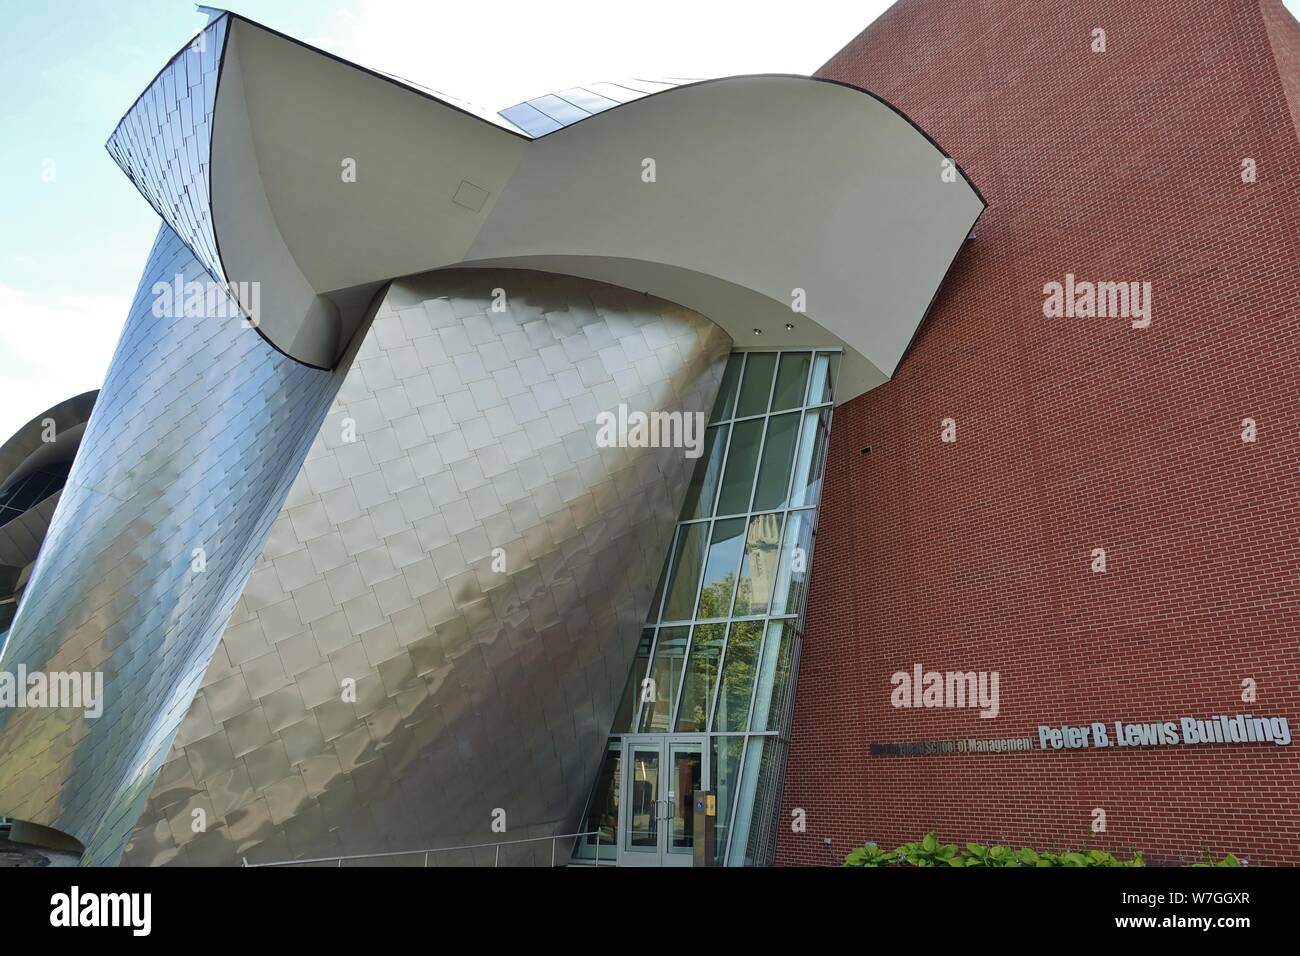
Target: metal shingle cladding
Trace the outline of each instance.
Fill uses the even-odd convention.
[[[626,80],[617,82],[601,82],[575,87],[530,99],[501,111],[499,115],[534,137],[538,137],[573,124],[605,110],[692,81],[688,80]]]

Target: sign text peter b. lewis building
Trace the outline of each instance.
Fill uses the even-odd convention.
[[[1291,745],[1292,737],[1287,717],[1256,717],[1247,713],[1233,716],[1216,716],[1206,719],[1183,717],[1176,720],[1138,723],[1115,721],[1110,724],[1098,721],[1075,726],[1042,724],[1037,727],[1037,737],[979,738],[870,744],[869,751],[874,756],[897,756],[957,753],[1004,753],[1057,750],[1102,749],[1133,747],[1271,743],[1282,746]]]

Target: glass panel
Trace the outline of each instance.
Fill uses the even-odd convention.
[[[728,458],[718,502],[716,514],[722,515],[747,513],[752,490],[755,467],[764,426],[763,419],[754,419],[736,424],[733,428]]]
[[[751,732],[776,731],[783,729],[780,725],[790,684],[790,672],[793,656],[795,625],[793,620],[781,621],[772,621],[768,625],[750,725]]]
[[[683,688],[676,729],[680,732],[702,732],[706,730],[708,713],[717,679],[719,661],[721,657],[727,624],[704,624],[696,626],[693,633],[685,683]]]
[[[792,457],[802,415],[796,412],[769,418],[752,510],[759,511],[785,507],[790,479]]]
[[[831,401],[832,393],[832,372],[831,365],[834,355],[827,353],[818,353],[814,361],[811,384],[807,404],[811,405],[825,403]]]
[[[750,737],[744,759],[744,765],[730,846],[727,857],[728,866],[742,865],[747,845],[751,819],[753,813],[760,768],[766,741],[764,737]]]
[[[755,516],[751,519],[744,549],[744,557],[732,616],[738,617],[763,614],[767,613],[778,564],[777,553],[780,540],[783,515],[779,513],[770,513]]]
[[[776,827],[780,811],[779,798],[784,766],[785,744],[775,738],[766,738],[759,770],[758,784],[752,800],[753,814],[744,860],[745,866],[770,866],[774,862]]]
[[[621,747],[612,747],[607,752],[601,766],[581,830],[589,835],[579,839],[575,855],[589,859],[594,858],[599,851],[596,847],[615,846],[619,802],[619,784],[621,761]]]
[[[762,620],[732,623],[726,647],[718,697],[712,721],[712,728],[714,732],[745,731],[754,679],[755,665],[764,628]]]
[[[649,619],[676,623],[643,632],[611,733],[712,734],[709,788],[717,792],[717,864],[772,863],[785,744],[777,738],[752,735],[781,733],[793,698],[799,623],[807,598],[816,509],[824,480],[831,409],[802,407],[830,404],[838,354],[810,351],[733,353],[723,372],[699,459],[694,466],[671,551],[660,577]],[[580,840],[579,855],[613,854],[611,835],[622,799],[626,849],[691,854],[694,844],[692,795],[701,786],[702,750],[699,744],[681,740],[661,747],[628,743],[622,775],[617,769],[620,750],[603,761],[583,823],[595,835]]]
[[[821,488],[829,423],[829,410],[824,409],[805,413],[790,500],[790,507],[809,506],[817,504]]]
[[[689,853],[693,852],[694,836],[693,830],[694,818],[692,797],[695,790],[701,789],[702,767],[702,755],[698,745],[687,745],[670,747],[672,775],[670,784],[672,800],[669,837],[669,853]]]
[[[7,506],[24,512],[43,499],[43,493],[48,482],[48,477],[43,471],[36,471],[18,482],[16,486],[9,492]]]
[[[650,604],[646,618],[646,624],[651,625],[657,623],[662,606],[662,600],[671,562],[666,560],[662,569],[661,574]],[[670,540],[670,558],[672,554],[672,544]]]
[[[735,790],[745,737],[741,736],[711,737],[712,745],[711,773],[713,778],[711,788],[717,795],[717,816],[715,824],[716,856],[717,862],[721,864],[729,833],[731,810],[734,800]]]
[[[703,523],[683,526],[679,531],[674,565],[669,578],[669,590],[663,616],[664,621],[691,619],[695,606],[709,524]]]
[[[767,412],[772,383],[773,370],[775,369],[777,357],[776,353],[750,352],[748,356],[735,417],[742,417],[761,414]]]
[[[782,353],[780,360],[772,403],[772,412],[798,407],[804,405],[804,396],[811,359],[810,353],[804,352]]]
[[[731,418],[735,403],[736,388],[740,375],[743,355],[739,353],[732,353],[729,357],[723,374],[710,418],[710,422],[722,421]]]
[[[710,428],[706,431],[704,449],[701,457],[697,463],[687,490],[680,521],[711,516],[726,446],[726,439],[730,426],[726,424]]]
[[[770,613],[776,615],[800,613],[806,594],[810,564],[814,511],[790,511],[781,552],[780,568]]]
[[[724,618],[730,614],[732,594],[735,587],[737,570],[744,540],[745,522],[743,518],[715,521],[704,572],[698,611],[696,615],[697,619]]]
[[[642,633],[638,646],[635,659],[613,723],[611,732],[615,734],[627,732],[631,730],[642,683],[647,672],[654,633],[652,629],[646,629]]]
[[[641,732],[660,732],[668,730],[684,665],[689,627],[660,628],[650,676],[652,682],[643,688],[641,713],[639,728]]]
[[[631,785],[629,797],[626,849],[657,850],[658,826],[657,814],[659,795],[659,750],[657,746],[652,748],[632,747],[631,752]]]

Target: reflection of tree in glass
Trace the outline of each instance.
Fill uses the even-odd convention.
[[[705,729],[710,692],[716,683],[717,669],[716,657],[703,662],[699,669],[690,676],[690,684],[683,706],[683,711],[679,719],[679,730],[688,731],[701,731]]]
[[[677,728],[679,731],[699,732],[707,729],[708,712],[717,682],[718,669],[726,628],[725,624],[704,624],[696,626],[693,634],[687,678],[683,693]]]
[[[735,583],[735,572],[728,572],[726,577],[710,586],[705,587],[701,594],[698,618],[703,619],[726,617],[730,612],[730,599]]]
[[[755,674],[755,667],[764,626],[763,621],[746,621],[733,624],[727,643],[718,710],[718,716],[714,719],[715,730],[739,731],[745,729],[748,715],[750,694]]]
[[[735,603],[735,614],[740,615],[748,613],[748,609],[752,604],[753,580],[747,573],[741,578]]]

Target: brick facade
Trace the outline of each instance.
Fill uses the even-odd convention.
[[[869,743],[1034,735],[1037,724],[1160,720],[1228,714],[1284,715],[1300,726],[1300,197],[1300,149],[1293,109],[1300,106],[1300,29],[1276,0],[1000,1],[902,0],[825,65],[820,75],[866,87],[907,113],[963,166],[991,204],[892,382],[836,409],[798,689],[778,859],[783,864],[830,864],[867,839],[892,847],[934,828],[942,838],[1059,848],[1089,844],[1166,863],[1233,851],[1257,864],[1300,864],[1300,743],[1158,747],[996,755],[870,757]],[[969,709],[894,709],[889,677],[918,663],[929,669],[999,671],[1001,714],[987,721]],[[1138,330],[1125,318],[1044,318],[1043,286],[1073,273],[1081,280],[1151,281],[1152,323]],[[1088,839],[1094,807],[1106,810],[1107,832]],[[956,420],[957,442],[940,441],[941,420]],[[1258,441],[1242,442],[1242,419],[1257,421]],[[806,811],[807,832],[790,832],[793,809]],[[1092,573],[1092,549],[1106,549],[1106,572]],[[1256,160],[1257,182],[1242,182],[1242,159]],[[1093,28],[1106,29],[1106,53],[1092,52]],[[1256,681],[1258,701],[1241,702],[1244,679]]]

